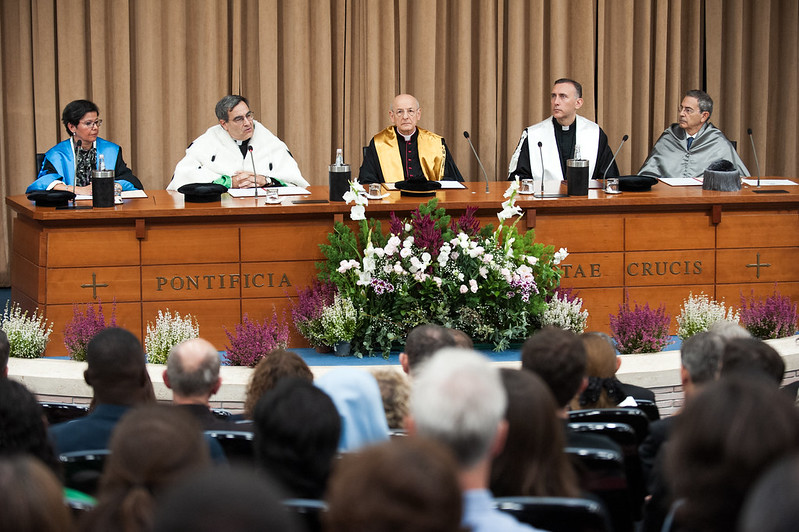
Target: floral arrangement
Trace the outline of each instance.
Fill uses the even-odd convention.
[[[322,332],[322,339],[325,345],[334,346],[338,343],[343,342],[351,342],[355,335],[358,323],[358,314],[351,300],[336,293],[333,303],[323,309],[320,320]]]
[[[116,326],[116,304],[113,305],[110,320],[106,323],[101,300],[96,307],[92,303],[87,304],[84,312],[77,304],[73,304],[73,319],[66,324],[63,334],[65,345],[71,359],[78,361],[86,361],[86,346],[97,333],[106,328]]]
[[[278,348],[284,348],[288,345],[289,331],[284,312],[283,320],[279,320],[274,312],[271,318],[265,318],[263,322],[251,321],[246,313],[243,317],[242,323],[235,325],[235,335],[225,328],[229,343],[226,347],[225,359],[229,365],[253,367],[265,356],[270,352]]]
[[[148,358],[148,362],[153,363],[165,364],[172,347],[186,340],[199,337],[199,325],[196,319],[189,314],[182,318],[177,311],[173,317],[168,308],[165,313],[159,310],[155,324],[147,323],[147,329],[145,341],[145,348]]]
[[[631,309],[628,302],[619,305],[619,311],[617,315],[610,315],[610,327],[619,352],[623,354],[658,352],[671,342],[669,332],[670,316],[666,314],[665,304],[653,310],[646,304],[642,307],[637,304]]]
[[[797,304],[787,296],[782,296],[775,287],[774,293],[765,299],[755,297],[753,292],[748,302],[742,294],[741,299],[740,321],[742,326],[748,330],[754,337],[762,339],[772,339],[785,337],[795,334],[797,330]]]
[[[547,307],[540,319],[542,327],[550,325],[566,330],[570,330],[576,334],[581,334],[585,331],[588,315],[588,310],[582,310],[583,300],[566,292],[562,293],[562,295],[558,290],[547,303]]]
[[[707,331],[715,323],[719,321],[739,322],[739,314],[732,307],[727,308],[723,302],[717,302],[704,293],[694,296],[691,292],[688,299],[684,300],[680,315],[676,319],[678,327],[677,336],[683,340],[697,333]]]
[[[21,309],[17,302],[6,305],[0,324],[0,328],[6,333],[10,348],[9,356],[20,358],[39,358],[43,355],[53,327],[52,322],[48,322],[43,315],[39,314],[38,309],[31,315]]]
[[[496,350],[507,349],[511,341],[524,339],[533,332],[546,308],[546,300],[558,286],[561,274],[558,264],[569,254],[563,248],[557,252],[533,241],[534,231],[519,233],[515,224],[483,227],[475,216],[476,207],[469,207],[459,219],[453,220],[434,198],[414,211],[408,219],[400,219],[392,212],[388,234],[383,234],[380,221],[359,218],[360,210],[353,213],[359,221],[357,233],[343,223],[337,223],[328,237],[329,243],[319,246],[327,260],[317,264],[320,280],[334,284],[341,298],[349,301],[358,310],[352,350],[356,357],[379,350],[387,358],[393,344],[402,340],[410,329],[422,323],[435,323],[462,330],[476,341],[492,343]],[[519,184],[513,181],[505,195],[508,199],[498,215],[501,222],[522,213],[515,204]],[[352,201],[361,196],[351,184]]]
[[[294,325],[299,334],[305,338],[315,347],[322,347],[326,345],[323,336],[324,332],[321,321],[322,312],[327,307],[333,304],[336,288],[333,284],[316,280],[309,287],[297,290],[297,301],[291,299],[291,312]]]

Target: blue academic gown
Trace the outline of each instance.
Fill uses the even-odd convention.
[[[68,139],[59,143],[46,152],[44,161],[36,180],[27,188],[26,193],[41,190],[46,190],[55,181],[62,181],[69,186],[74,185],[75,175],[75,157],[71,140]],[[124,190],[134,190],[143,188],[141,183],[127,166],[122,158],[120,146],[98,137],[96,141],[97,156],[103,155],[105,162],[106,168],[114,168],[117,182],[121,184]]]

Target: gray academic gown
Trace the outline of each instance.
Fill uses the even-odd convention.
[[[747,169],[730,142],[723,133],[708,121],[695,136],[690,151],[686,145],[686,132],[676,123],[667,128],[657,141],[638,174],[659,177],[678,177],[691,178],[703,176],[705,169],[716,160],[725,159],[731,162],[743,177],[750,175]]]

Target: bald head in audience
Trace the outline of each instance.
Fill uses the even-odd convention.
[[[169,355],[166,369],[163,374],[164,384],[173,391],[173,403],[178,404],[196,404],[209,405],[210,397],[218,391],[221,385],[219,354],[214,346],[209,342],[200,338],[194,338],[180,343],[173,347]]]
[[[404,350],[399,357],[400,363],[404,371],[410,375],[412,375],[416,368],[441,348],[456,346],[456,341],[448,329],[437,325],[429,324],[417,326],[408,333]]]

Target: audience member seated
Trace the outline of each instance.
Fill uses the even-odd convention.
[[[298,354],[281,349],[277,349],[270,352],[257,363],[250,377],[246,392],[244,407],[244,414],[247,419],[252,419],[256,404],[263,394],[275,387],[279,380],[285,377],[294,377],[301,378],[313,383],[314,376],[307,364]]]
[[[303,530],[292,515],[285,511],[280,502],[279,490],[265,478],[253,471],[235,468],[217,467],[191,475],[178,483],[158,500],[153,532],[245,532],[262,531],[299,532]]]
[[[411,413],[407,421],[408,431],[413,436],[423,436],[443,444],[453,453],[458,469],[458,477],[463,496],[463,526],[475,532],[534,530],[494,508],[489,485],[492,459],[501,452],[507,432],[507,422],[504,418],[507,400],[498,369],[485,357],[476,352],[460,348],[444,348],[419,367],[412,384]]]
[[[281,484],[288,497],[320,500],[325,490],[340,439],[341,421],[333,401],[321,390],[303,379],[289,377],[282,380],[272,389],[265,393],[256,405],[254,416],[255,439],[254,444],[256,461],[261,469]]]
[[[622,363],[622,359],[616,355],[616,350],[610,337],[603,333],[595,332],[584,333],[580,338],[585,346],[587,361],[586,372],[588,379],[587,387],[579,396],[572,401],[572,409],[612,408],[616,407],[630,397],[634,400],[641,399],[655,402],[654,392],[645,388],[620,382],[616,374]]]
[[[566,447],[604,449],[622,453],[621,448],[607,437],[573,431],[568,428],[568,412],[570,402],[587,387],[586,368],[586,355],[584,345],[579,336],[572,332],[553,327],[545,327],[526,340],[522,347],[521,355],[523,369],[531,371],[537,375],[546,383],[553,395],[558,407],[557,414],[562,420],[566,436]]]
[[[742,326],[735,322],[725,320],[721,320],[713,323],[708,329],[708,331],[716,334],[726,341],[736,338],[752,338],[751,334]]]
[[[402,367],[406,374],[413,376],[413,373],[419,365],[430,357],[437,351],[445,347],[452,347],[456,345],[455,339],[448,329],[434,324],[418,325],[407,334],[404,350],[399,356],[399,360]]]
[[[568,457],[564,452],[565,440],[562,426],[556,414],[557,407],[548,386],[536,375],[528,371],[504,368],[500,371],[508,402],[505,418],[508,424],[507,438],[503,450],[492,460],[490,489],[495,497],[516,496],[561,497],[575,497],[579,495],[577,478]]]
[[[0,530],[12,532],[71,532],[74,528],[70,511],[64,503],[62,487],[59,481],[51,470],[34,457],[22,454],[11,456],[0,456],[0,523]]]
[[[725,532],[736,530],[738,515],[748,492],[760,475],[781,458],[799,450],[799,413],[790,400],[764,379],[752,379],[744,375],[731,375],[706,385],[699,395],[685,405],[675,424],[671,440],[666,449],[665,471],[673,490],[674,500],[683,500],[675,515],[679,530],[700,530],[710,532]]]
[[[232,423],[216,417],[210,409],[210,397],[218,392],[221,385],[219,353],[211,343],[203,339],[194,338],[176,345],[171,349],[163,375],[164,384],[173,391],[173,403],[196,418],[204,430],[233,430],[237,427]]]
[[[720,365],[720,375],[725,376],[740,373],[747,375],[758,374],[774,382],[779,386],[782,382],[785,370],[785,363],[777,351],[761,340],[754,338],[734,338],[726,342]]]
[[[416,437],[390,441],[344,457],[332,477],[327,499],[330,507],[324,518],[326,532],[457,532],[461,531],[462,502],[455,461],[447,450],[435,442]]]
[[[0,328],[0,379],[7,377],[8,373],[8,363],[10,351],[10,345],[6,333]]]
[[[455,342],[455,346],[464,348],[469,349],[474,349],[474,344],[472,338],[468,334],[461,330],[457,329],[449,328],[448,330],[453,338]]]
[[[120,419],[132,406],[154,401],[152,386],[146,369],[145,355],[139,340],[129,331],[119,328],[108,328],[97,333],[87,345],[86,359],[88,366],[84,373],[85,382],[93,389],[94,409],[85,417],[51,426],[50,432],[58,453],[88,450],[107,449],[112,430]]]
[[[376,379],[381,393],[383,406],[389,428],[393,430],[399,430],[404,429],[404,422],[405,418],[408,414],[408,404],[410,392],[410,385],[408,379],[405,374],[392,368],[384,368],[371,371]]]
[[[326,373],[316,380],[316,385],[332,399],[341,419],[341,434],[338,448],[338,452],[353,452],[365,446],[387,440],[389,436],[388,426],[382,404],[381,394],[376,379],[369,373],[363,370],[352,368],[337,368]]]
[[[760,477],[755,485],[750,491],[742,510],[738,528],[739,532],[791,532],[795,531],[799,522],[799,455],[794,454],[775,464],[764,474]]]
[[[157,498],[164,490],[188,474],[210,465],[208,446],[203,438],[200,425],[190,414],[181,409],[163,405],[149,405],[130,410],[117,424],[110,441],[110,454],[103,472],[97,506],[88,514],[82,528],[85,531],[123,530],[127,532],[148,531],[152,529],[153,515]]]

